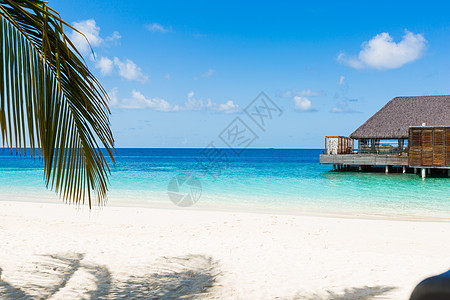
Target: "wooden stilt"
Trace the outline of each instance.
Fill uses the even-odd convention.
[[[424,168],[422,168],[421,171],[422,179],[425,179],[427,175],[426,173],[427,173],[426,169]]]

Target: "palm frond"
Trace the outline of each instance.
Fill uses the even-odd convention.
[[[3,144],[21,154],[29,147],[33,156],[37,153],[44,161],[44,176],[47,186],[53,189],[67,202],[83,203],[87,201],[90,207],[94,198],[100,205],[106,198],[109,168],[100,146],[105,149],[113,163],[114,141],[109,122],[108,95],[99,82],[88,69],[81,55],[65,33],[64,28],[75,29],[60,18],[59,14],[40,0],[0,0],[0,133]]]

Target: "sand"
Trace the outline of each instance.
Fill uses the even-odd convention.
[[[415,285],[425,277],[443,272],[450,268],[450,223],[438,222],[351,219],[319,216],[298,216],[249,213],[125,207],[108,207],[91,211],[61,204],[44,204],[0,201],[0,298],[97,299],[135,298],[279,299],[407,299]]]

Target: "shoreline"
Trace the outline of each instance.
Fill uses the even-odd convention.
[[[402,221],[417,222],[427,222],[450,223],[450,211],[449,217],[429,216],[424,216],[420,217],[408,214],[400,215],[362,213],[357,211],[337,212],[316,211],[312,210],[295,208],[296,209],[275,209],[271,207],[266,208],[256,207],[249,208],[245,207],[231,207],[207,205],[195,205],[191,207],[179,207],[173,204],[162,204],[162,202],[149,204],[117,202],[108,202],[101,206],[94,204],[91,211],[100,211],[109,207],[120,208],[160,209],[165,210],[209,212],[240,213],[271,215],[298,216],[305,216],[341,219],[374,220]],[[36,201],[10,200],[0,200],[0,203],[10,203],[53,204],[66,206],[71,208],[82,209],[89,209],[85,203],[80,205],[54,201],[44,201],[40,202]]]
[[[175,205],[144,205],[136,204],[124,205],[121,203],[108,203],[105,207],[113,207],[124,208],[131,207],[135,208],[152,209],[172,210],[183,211],[214,212],[237,213],[243,213],[269,215],[300,216],[321,217],[325,218],[344,219],[371,220],[403,221],[420,222],[429,222],[450,223],[450,213],[448,218],[440,217],[433,217],[431,216],[419,217],[407,214],[403,215],[398,215],[374,214],[353,212],[349,211],[345,213],[343,212],[329,212],[297,209],[275,209],[271,207],[269,208],[256,208],[213,206],[195,206],[186,208],[182,208]]]

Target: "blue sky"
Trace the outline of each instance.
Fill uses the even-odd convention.
[[[254,129],[259,137],[250,147],[299,148],[322,148],[324,135],[348,135],[394,96],[450,94],[450,5],[431,1],[424,2],[378,1],[372,3],[344,1],[314,2],[287,1],[259,2],[244,4],[240,1],[122,1],[50,0],[49,5],[58,10],[63,18],[84,32],[89,39],[95,53],[94,60],[80,36],[72,35],[90,67],[111,96],[111,121],[117,147],[203,147],[214,140],[237,116],[252,126],[242,110],[263,90],[283,111],[282,116],[271,121],[265,132]]]

